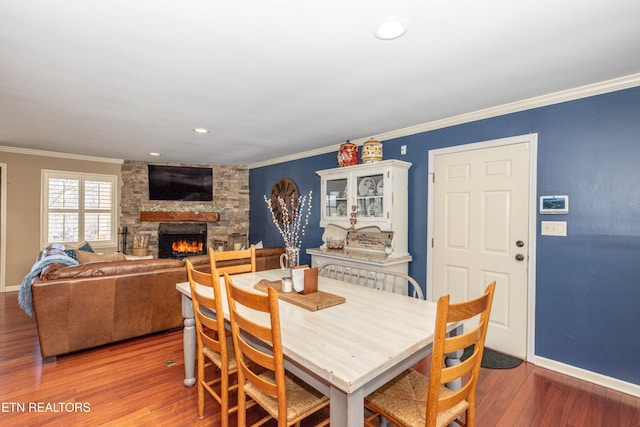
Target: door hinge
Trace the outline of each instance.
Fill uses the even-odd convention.
[[[434,248],[434,238],[432,238],[431,243],[431,248]]]
[[[435,183],[435,173],[431,173],[430,176],[431,174],[432,183]]]

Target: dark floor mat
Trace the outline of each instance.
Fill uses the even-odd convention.
[[[523,360],[485,347],[481,364],[482,368],[497,369],[510,369],[519,366],[523,361]],[[461,360],[465,360],[470,357],[473,351],[473,345],[464,350]]]

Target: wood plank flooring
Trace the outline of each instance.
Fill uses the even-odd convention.
[[[208,396],[205,401],[205,418],[199,421],[196,411],[196,388],[183,386],[182,332],[161,333],[57,358],[56,362],[43,364],[40,356],[35,322],[17,306],[17,292],[0,294],[0,426],[220,426],[219,406]],[[479,427],[509,426],[640,427],[640,399],[537,367],[526,363],[514,369],[506,370],[482,369],[477,395],[477,418]],[[416,367],[425,372],[429,363],[426,359]],[[262,413],[256,408],[249,416],[256,420]],[[235,417],[231,417],[230,426],[235,427]],[[173,365],[167,366],[167,360],[175,361]]]

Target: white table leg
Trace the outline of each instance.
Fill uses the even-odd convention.
[[[363,425],[364,413],[364,390],[361,388],[348,395],[345,392],[334,387],[330,388],[330,425],[334,426],[355,427],[360,427]]]
[[[195,361],[196,339],[196,335],[194,314],[192,302],[186,295],[182,295],[182,314],[184,318],[183,339],[183,352],[184,362],[185,378],[183,382],[185,386],[192,386],[196,383],[195,372]]]
[[[448,367],[457,365],[461,363],[460,359],[463,354],[463,350],[458,350],[458,351],[447,353],[445,359],[445,365]],[[445,384],[448,389],[456,391],[462,387],[462,382],[460,378],[459,378]],[[463,326],[460,326],[452,331],[447,335],[452,336],[457,336],[463,334]],[[452,422],[448,427],[458,426],[458,423]]]
[[[448,367],[457,365],[461,363],[460,359],[463,354],[463,350],[458,350],[458,351],[446,354],[445,361],[445,365]],[[452,390],[459,390],[462,386],[462,382],[460,378],[458,378],[451,382],[446,383],[446,387]],[[449,336],[457,336],[463,334],[463,327],[462,325],[448,333]]]

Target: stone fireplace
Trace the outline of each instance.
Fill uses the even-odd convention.
[[[149,235],[149,255],[158,256],[159,223],[201,222],[207,226],[207,237],[205,242],[209,247],[216,241],[227,241],[229,236],[236,233],[249,234],[249,172],[247,166],[237,165],[205,165],[212,167],[214,176],[214,202],[167,201],[150,201],[148,193],[148,162],[126,160],[122,166],[121,211],[118,227],[128,229],[127,246],[129,254],[133,245],[134,236],[144,234]],[[184,215],[193,214],[195,218],[178,219],[140,218],[143,212],[157,213],[162,212]],[[215,219],[204,218],[203,212],[219,212],[219,218]],[[166,163],[171,165],[192,166],[202,166],[198,164],[176,163]]]
[[[173,258],[182,259],[188,256],[207,254],[207,223],[160,223],[158,229],[158,258]]]

